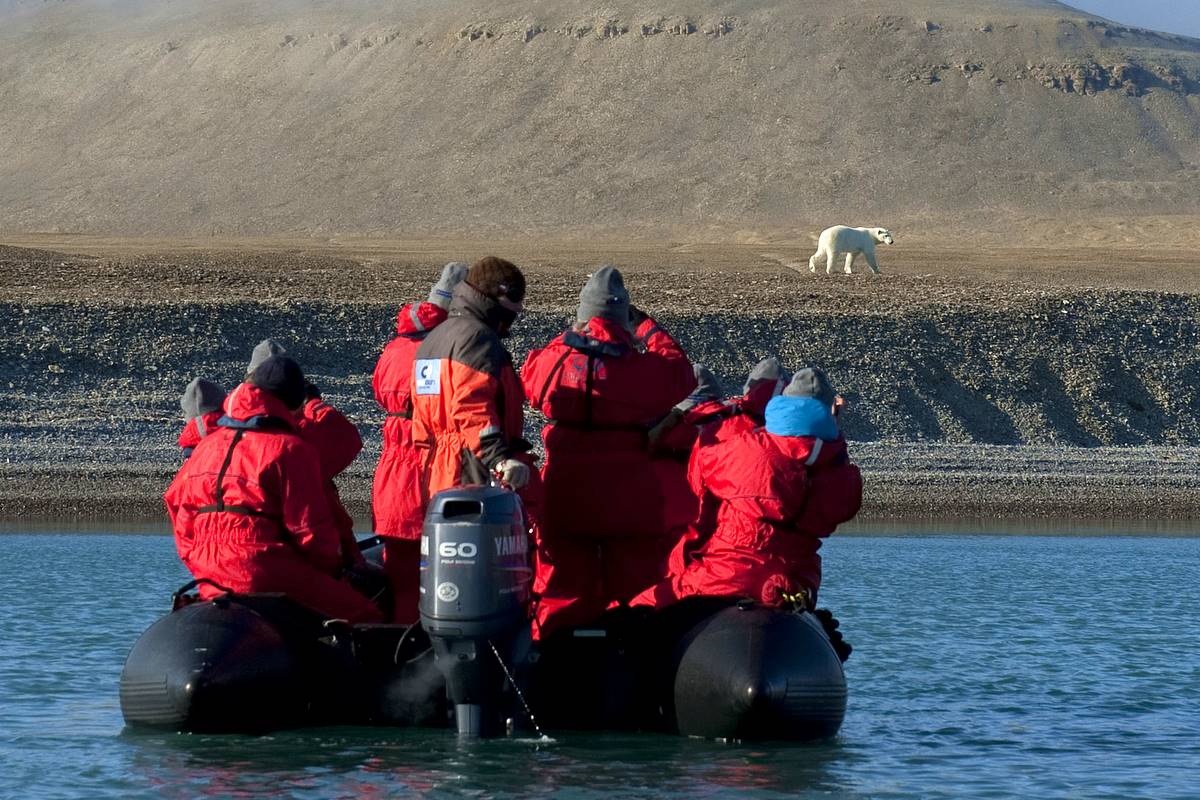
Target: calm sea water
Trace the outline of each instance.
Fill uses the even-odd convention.
[[[169,539],[158,535],[0,534],[0,784],[0,798],[198,797],[657,797],[986,798],[991,797],[1200,798],[1200,539],[1186,537],[913,535],[835,537],[827,546],[824,603],[834,608],[856,650],[847,667],[851,702],[838,739],[817,745],[727,745],[656,735],[557,734],[550,745],[520,739],[460,744],[450,732],[362,728],[311,729],[262,737],[149,734],[123,730],[116,684],[125,654],[139,633],[166,609],[169,592],[186,579]]]

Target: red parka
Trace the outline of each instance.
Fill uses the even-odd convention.
[[[421,452],[413,444],[411,380],[417,349],[429,332],[447,318],[447,311],[434,303],[422,302],[405,305],[398,313],[395,338],[385,346],[373,373],[373,390],[376,401],[386,413],[382,434],[382,450],[374,475],[372,495],[373,531],[384,538],[384,564],[394,597],[393,622],[409,625],[418,620],[419,584],[419,541],[423,526],[424,506],[421,494]]]
[[[746,405],[743,397],[702,402],[685,412],[678,423],[661,438],[656,449],[663,468],[667,473],[666,485],[670,487],[668,494],[674,543],[668,559],[668,570],[680,572],[690,553],[707,540],[716,525],[711,501],[702,512],[700,501],[688,479],[687,466],[695,448],[709,446],[749,431],[762,423],[761,412],[756,416]]]
[[[546,461],[542,474],[546,497],[538,555],[537,576],[539,637],[549,634],[555,627],[587,623],[611,603],[628,600],[637,590],[663,574],[666,555],[672,545],[668,471],[648,451],[647,430],[695,387],[694,371],[682,348],[652,320],[646,319],[633,335],[613,321],[598,317],[589,321],[584,330],[564,333],[542,349],[531,352],[522,370],[522,380],[531,404],[550,419],[543,431]]]
[[[213,411],[189,419],[186,423],[178,438],[178,445],[181,449],[183,458],[187,459],[195,448],[203,438],[213,432],[217,427],[218,422],[223,415],[223,411]]]
[[[374,476],[372,499],[373,530],[377,535],[415,541],[420,539],[423,521],[423,506],[420,489],[420,470],[421,454],[413,444],[413,410],[411,388],[413,367],[417,351],[429,332],[446,319],[447,311],[436,304],[424,302],[405,305],[398,313],[395,338],[384,348],[373,373],[373,388],[375,399],[387,416],[383,426],[381,455]]]
[[[848,462],[844,439],[827,441],[805,436],[777,436],[760,428],[694,450],[689,467],[689,479],[702,504],[716,512],[713,534],[679,571],[639,595],[632,604],[661,606],[691,595],[745,596],[771,606],[783,603],[785,594],[805,593],[810,604],[815,601],[821,578],[820,543],[841,523],[855,516],[861,503],[862,483],[858,468]]]
[[[201,440],[164,495],[175,534],[178,554],[195,578],[207,578],[235,592],[281,592],[327,616],[361,622],[382,620],[382,616],[369,600],[335,577],[342,564],[339,535],[327,505],[317,451],[299,437],[291,412],[276,397],[250,384],[241,384],[225,401],[225,416],[217,430]],[[221,591],[202,583],[200,595],[209,599]]]
[[[302,439],[315,447],[318,454],[326,499],[339,534],[344,565],[349,566],[362,560],[353,530],[353,520],[342,503],[334,479],[352,463],[362,448],[362,440],[356,426],[338,410],[318,397],[307,400],[295,423]]]

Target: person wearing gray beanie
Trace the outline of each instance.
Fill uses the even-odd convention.
[[[195,447],[216,428],[223,413],[222,408],[226,395],[225,391],[218,385],[203,378],[197,377],[188,384],[179,400],[185,425],[177,440],[185,460],[190,457]]]
[[[787,378],[778,358],[771,356],[762,359],[753,367],[743,388],[743,393],[748,394],[757,386],[765,382],[781,383],[780,388],[786,384]]]
[[[699,364],[694,364],[694,373],[697,384],[687,398],[675,407],[681,410],[685,411],[703,402],[722,399],[725,395],[718,379],[707,367]]]
[[[183,415],[185,421],[221,410],[226,393],[220,386],[213,382],[203,378],[197,377],[188,384],[181,397],[180,404]]]
[[[372,482],[371,502],[372,530],[383,539],[384,565],[392,587],[393,623],[414,624],[418,621],[420,549],[425,507],[420,488],[424,451],[413,444],[413,413],[412,380],[417,352],[426,338],[447,320],[456,292],[467,292],[464,282],[470,270],[466,263],[456,261],[446,264],[426,301],[408,303],[399,308],[394,338],[383,348],[373,372],[372,386],[375,399],[386,416],[382,426],[381,451]],[[481,303],[499,302],[479,297]]]
[[[767,403],[764,424],[729,437],[712,436],[693,450],[687,473],[692,486],[699,489],[699,508],[704,509],[668,561],[668,576],[632,599],[629,606],[662,607],[691,596],[745,597],[768,607],[815,609],[822,573],[820,545],[840,524],[854,518],[862,504],[862,474],[850,460],[846,443],[834,419],[836,393],[822,370],[812,367],[799,370],[784,390]],[[844,660],[850,649],[842,646],[838,655]]]
[[[432,288],[428,297],[428,302],[436,305],[445,310],[449,308],[453,295],[453,290],[466,276],[469,270],[469,265],[464,262],[455,261],[446,264],[437,282]]]
[[[630,330],[631,326],[630,298],[623,281],[623,276],[616,267],[606,264],[590,275],[580,294],[576,318],[577,324],[584,325],[592,319],[598,317],[615,322]]]
[[[685,350],[656,322],[633,307],[619,270],[606,265],[592,274],[581,292],[575,326],[529,354],[520,375],[529,404],[550,421],[543,431],[545,463],[542,473],[545,489],[536,581],[544,590],[536,612],[534,637],[549,636],[555,629],[593,621],[612,603],[622,603],[661,576],[662,566],[683,529],[693,517],[695,503],[683,468],[667,469],[658,464],[648,438],[652,428],[688,397],[698,382]]]
[[[256,345],[253,350],[251,358],[246,371],[247,376],[251,375],[259,365],[269,358],[275,356],[287,356],[287,350],[279,343],[275,340],[270,338],[266,338]]]
[[[826,375],[822,370],[816,367],[802,368],[795,373],[782,394],[789,397],[812,397],[831,408],[837,395]]]

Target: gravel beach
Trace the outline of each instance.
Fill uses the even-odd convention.
[[[820,364],[850,402],[844,429],[868,483],[862,519],[1034,519],[1184,521],[1194,518],[1200,493],[1200,280],[1189,252],[1164,249],[1142,279],[1116,267],[1132,254],[1114,246],[1090,252],[1024,249],[948,252],[917,246],[881,251],[882,275],[811,275],[807,270],[808,243],[756,245],[485,243],[467,241],[335,243],[311,240],[260,243],[144,242],[57,237],[0,248],[0,520],[162,520],[161,493],[177,465],[178,395],[191,376],[203,375],[230,387],[241,377],[252,345],[267,335],[282,340],[324,392],[358,424],[367,446],[339,483],[362,531],[369,529],[369,492],[382,416],[370,395],[370,374],[401,303],[424,296],[443,262],[495,251],[519,262],[530,277],[529,309],[510,342],[516,360],[564,328],[587,270],[609,261],[623,268],[634,300],[668,325],[698,362],[708,365],[732,392],[758,357],[777,354],[789,367]]]

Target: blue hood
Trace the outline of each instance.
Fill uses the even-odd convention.
[[[827,441],[835,441],[840,435],[838,427],[829,407],[814,397],[798,397],[781,395],[771,399],[765,409],[765,427],[768,433],[781,436],[804,437],[814,437]]]

